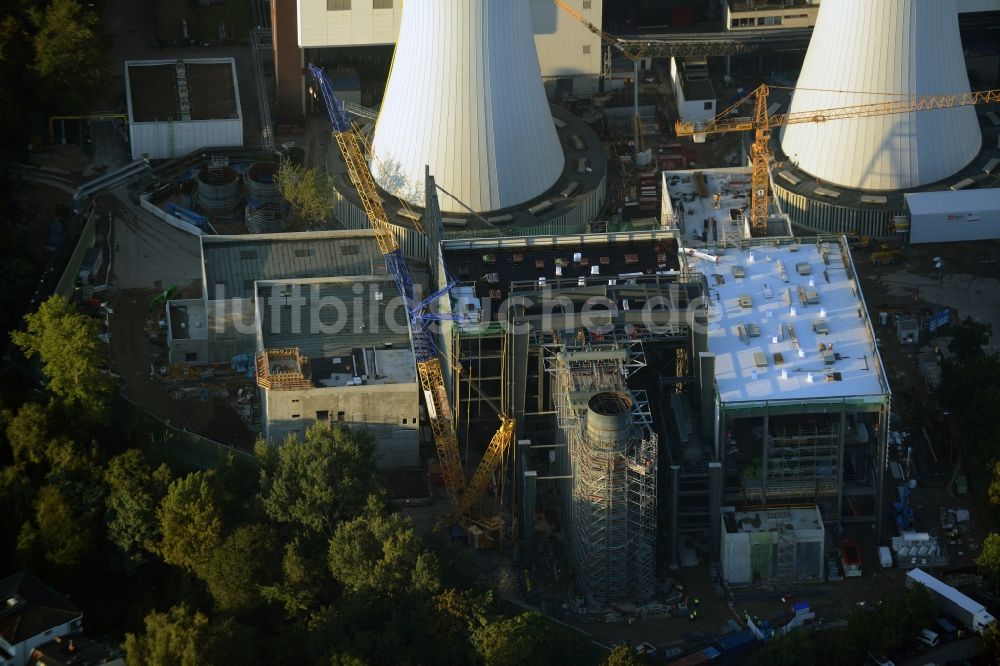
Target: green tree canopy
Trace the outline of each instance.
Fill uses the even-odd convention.
[[[980,639],[980,648],[981,656],[985,659],[985,663],[1000,663],[1000,628],[995,621],[987,629]]]
[[[106,91],[110,82],[107,58],[110,44],[98,33],[98,18],[96,12],[85,10],[77,0],[53,0],[46,9],[32,12],[32,19],[37,33],[34,41],[35,57],[33,69],[41,84],[43,95],[54,113],[60,111],[82,113],[92,110],[90,105],[100,101],[97,97]]]
[[[107,398],[112,394],[114,384],[104,370],[106,351],[97,338],[98,331],[96,321],[74,311],[68,302],[60,296],[54,295],[41,304],[37,312],[26,315],[27,331],[11,331],[11,339],[29,357],[37,354],[41,359],[43,370],[49,381],[48,387],[52,395],[83,416],[96,420],[105,412]]]
[[[129,666],[201,666],[205,664],[216,666],[262,663],[257,657],[252,637],[246,628],[231,620],[211,623],[207,616],[184,605],[171,607],[167,612],[151,612],[144,618],[145,634],[127,633],[124,646]]]
[[[280,551],[274,531],[268,526],[259,524],[237,527],[211,555],[206,565],[199,568],[199,575],[205,580],[218,608],[228,611],[250,611],[262,602],[261,589],[271,584],[280,571]]]
[[[14,415],[7,414],[7,423],[6,434],[15,461],[28,462],[35,464],[41,464],[47,460],[51,436],[48,429],[48,423],[49,413],[43,405],[32,402],[27,402],[22,405]]]
[[[583,658],[583,644],[579,639],[554,631],[552,624],[537,612],[527,612],[511,618],[501,618],[476,629],[472,634],[472,643],[487,666],[512,666],[516,665],[541,666],[556,663],[580,663]]]
[[[224,530],[224,503],[221,489],[213,469],[189,474],[170,483],[167,493],[156,512],[161,538],[158,550],[165,562],[181,566],[192,572],[207,564],[222,542]]]
[[[321,228],[334,210],[333,186],[330,178],[304,166],[295,164],[287,159],[282,161],[276,176],[276,186],[280,193],[289,202],[293,216],[308,228]]]
[[[642,666],[651,662],[644,656],[638,655],[633,647],[628,644],[622,644],[615,647],[608,655],[606,659],[602,662],[602,666]],[[796,663],[803,664],[809,662],[803,661]]]
[[[304,442],[291,435],[279,448],[259,442],[257,451],[261,461],[261,497],[267,515],[277,521],[301,527],[328,538],[332,535],[338,522],[354,517],[363,509],[370,494],[383,492],[374,465],[374,440],[364,431],[352,431],[341,425],[329,426],[319,423],[307,429]]]
[[[108,487],[106,502],[106,519],[108,539],[133,561],[143,561],[146,552],[155,550],[160,537],[157,508],[166,495],[172,476],[170,470],[162,464],[154,470],[145,457],[141,450],[132,448],[110,460],[104,472],[104,480]]]
[[[994,533],[989,533],[982,544],[980,552],[976,559],[976,564],[989,572],[995,581],[1000,577],[1000,534]]]
[[[94,546],[95,533],[88,521],[81,518],[80,511],[57,485],[42,486],[35,500],[33,520],[23,524],[18,540],[18,550],[30,558],[39,556],[53,565],[60,567],[72,567],[81,563]]]
[[[410,592],[435,592],[441,587],[436,557],[423,549],[408,521],[395,514],[383,515],[376,501],[372,498],[364,514],[355,519],[339,524],[329,546],[329,563],[331,573],[344,587],[353,592],[392,598]]]

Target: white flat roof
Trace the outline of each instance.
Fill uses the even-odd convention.
[[[1000,189],[992,188],[988,189],[977,189],[954,191],[945,191],[910,193],[903,194],[911,215],[944,214],[974,212],[981,212],[995,210],[1000,210]]]
[[[708,350],[716,355],[716,380],[721,403],[773,400],[797,400],[882,395],[884,391],[875,357],[873,335],[848,267],[840,243],[792,244],[784,238],[780,247],[765,243],[742,251],[731,247],[714,262],[704,256],[721,252],[710,248],[686,257],[688,266],[705,274],[712,302],[708,335]]]

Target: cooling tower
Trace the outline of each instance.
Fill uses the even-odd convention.
[[[461,201],[461,205],[442,191],[439,198],[442,211],[468,213],[464,205],[479,213],[517,205],[544,193],[559,177],[566,163],[543,88],[530,17],[529,0],[406,0],[392,67],[374,135],[372,173],[381,187],[422,207],[425,165],[429,166],[438,186]]]
[[[970,92],[960,37],[956,0],[823,0],[790,108],[794,112],[868,104],[903,97]],[[780,144],[787,157],[805,172],[830,183],[865,190],[894,190],[910,188],[941,180],[960,170],[980,152],[981,133],[973,106],[785,126]]]

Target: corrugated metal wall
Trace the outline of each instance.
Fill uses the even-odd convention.
[[[606,189],[606,176],[603,176],[598,186],[576,198],[576,205],[561,215],[536,225],[526,226],[516,226],[495,230],[491,229],[471,230],[452,230],[445,233],[446,239],[507,236],[528,236],[578,234],[586,231],[587,224],[596,218],[604,204]],[[347,229],[369,230],[371,226],[363,209],[335,190],[334,218]],[[428,261],[427,239],[424,234],[411,228],[393,225],[398,242],[406,258],[421,261]]]
[[[889,223],[895,215],[906,215],[906,210],[889,211],[882,209],[877,210],[840,206],[810,198],[784,189],[775,181],[774,191],[782,209],[790,218],[795,225],[822,233],[845,233],[852,232],[877,238],[890,237]]]
[[[166,159],[181,156],[206,146],[243,146],[243,128],[241,119],[226,120],[185,121],[171,122],[133,123],[129,126],[132,159],[140,159],[146,153],[150,159]]]

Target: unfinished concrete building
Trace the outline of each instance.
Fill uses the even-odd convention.
[[[257,382],[260,387],[265,439],[279,443],[291,434],[302,437],[308,427],[318,422],[339,423],[366,430],[375,439],[377,464],[382,470],[419,466],[419,392],[414,355],[410,345],[405,312],[400,303],[393,306],[394,284],[385,275],[313,280],[292,280],[258,282],[256,288],[256,310],[260,313],[255,360]]]
[[[537,545],[535,523],[544,515],[554,522],[553,534],[571,556],[580,595],[591,608],[622,598],[642,599],[652,591],[655,583],[659,439],[650,407],[662,391],[683,380],[689,337],[684,311],[701,288],[679,269],[675,232],[658,231],[510,239],[448,240],[442,243],[443,262],[459,281],[448,305],[468,318],[450,328],[442,340],[443,352],[460,371],[448,373],[457,411],[464,418],[464,436],[485,436],[497,426],[495,407],[507,390],[518,429],[518,483],[512,486],[509,506],[515,506],[518,515],[505,515],[523,543],[526,560],[533,561]]]
[[[824,524],[818,508],[814,507],[763,509],[741,512],[729,507],[723,511],[721,567],[726,582],[737,584],[751,583],[756,580],[822,580],[824,573],[824,555],[825,535]]]
[[[419,465],[419,391],[405,313],[371,230],[201,237],[202,298],[169,300],[165,312],[170,362],[203,365],[220,363],[249,368],[260,389],[261,424],[265,438],[279,443],[292,433],[300,435],[315,422],[338,422],[367,429],[375,438],[379,466],[385,470]]]

